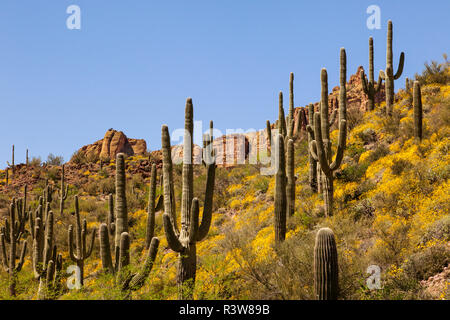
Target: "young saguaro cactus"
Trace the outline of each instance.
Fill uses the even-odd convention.
[[[126,293],[125,298],[131,297],[131,291],[140,289],[144,284],[152,268],[156,256],[159,243],[159,239],[155,237],[152,238],[144,264],[138,273],[133,273],[129,272],[128,267],[130,263],[129,246],[130,248],[130,237],[127,231],[123,231],[119,235],[117,231],[119,227],[117,215],[121,215],[120,226],[121,230],[128,227],[128,222],[126,208],[123,204],[126,203],[125,189],[126,185],[125,174],[124,154],[118,154],[116,158],[116,193],[122,187],[121,198],[121,210],[118,211],[116,205],[115,216],[111,214],[113,206],[112,195],[109,196],[109,201],[110,215],[108,218],[108,225],[104,223],[101,224],[99,233],[100,249],[100,253],[103,269],[107,272],[116,275],[116,280],[122,291]],[[113,264],[109,236],[115,234],[114,248],[115,260]],[[154,230],[147,231],[154,235]],[[116,194],[116,204],[118,199]],[[154,223],[152,225],[154,229]]]
[[[210,143],[204,153],[204,161],[207,173],[203,213],[203,218],[199,226],[199,203],[198,199],[193,197],[193,110],[192,99],[188,98],[186,102],[185,115],[185,130],[183,150],[182,185],[181,214],[181,230],[177,227],[173,177],[173,168],[171,154],[171,148],[169,131],[166,125],[162,125],[162,139],[164,194],[164,213],[163,217],[165,233],[169,247],[174,251],[179,253],[179,259],[177,275],[178,295],[180,299],[192,299],[195,282],[197,257],[196,254],[196,243],[204,239],[207,235],[211,224],[215,174],[215,156],[212,143]]]
[[[61,184],[59,192],[60,208],[60,213],[61,217],[63,215],[64,207],[64,202],[67,198],[68,192],[68,186],[65,186],[65,177],[64,164],[62,165],[61,180]]]
[[[284,138],[280,133],[277,137],[276,154],[276,164],[277,170],[275,178],[275,188],[274,211],[275,218],[274,221],[275,239],[275,243],[278,244],[285,240],[286,230],[286,215],[287,205],[286,184],[287,180],[286,173],[285,150],[284,147],[285,143]]]
[[[363,91],[367,95],[368,99],[368,110],[370,111],[374,110],[375,106],[375,96],[379,91],[381,87],[382,81],[381,75],[376,83],[374,77],[374,58],[373,39],[371,36],[369,39],[369,79],[368,81],[362,69],[360,73]]]
[[[314,251],[314,286],[316,299],[321,300],[336,300],[338,297],[339,288],[338,281],[338,257],[335,238],[332,230],[328,228],[323,228],[318,231],[316,237]]]
[[[9,289],[11,297],[16,295],[17,273],[20,272],[24,263],[24,260],[27,248],[27,242],[25,239],[22,243],[22,247],[18,264],[16,264],[17,256],[17,247],[20,240],[22,234],[18,221],[16,221],[17,204],[14,198],[9,209],[9,225],[10,223],[9,232],[9,257],[7,256],[6,237],[6,228],[2,228],[2,230],[0,233],[0,238],[2,257],[2,261],[4,270],[9,274]]]
[[[421,89],[420,85],[418,81],[414,81],[413,92],[413,100],[414,122],[414,135],[417,139],[421,140],[422,138],[422,127],[423,113],[422,104]]]
[[[79,208],[78,197],[77,194],[74,198],[75,206],[76,227],[75,230],[75,253],[74,250],[73,225],[69,225],[68,232],[68,239],[69,255],[72,261],[76,263],[80,271],[80,283],[82,287],[84,283],[84,261],[89,258],[92,252],[94,245],[95,240],[96,228],[93,228],[89,248],[86,241],[88,231],[87,230],[87,222],[85,218],[81,223]]]
[[[338,169],[342,161],[346,144],[346,133],[347,129],[346,122],[346,53],[344,48],[341,48],[340,55],[340,73],[339,116],[339,132],[338,145],[335,159],[332,162],[332,157],[330,135],[330,128],[328,118],[328,85],[327,72],[324,67],[321,71],[321,84],[322,88],[321,92],[320,113],[314,113],[314,128],[308,128],[309,131],[314,130],[314,139],[310,145],[310,154],[319,162],[321,171],[324,175],[322,179],[323,187],[323,192],[325,207],[325,212],[326,216],[331,216],[333,207],[333,172]]]
[[[393,27],[392,22],[390,19],[388,22],[387,40],[386,55],[386,67],[385,71],[381,70],[379,74],[382,79],[385,80],[386,98],[386,113],[389,117],[392,113],[394,101],[394,80],[398,80],[403,72],[404,62],[404,52],[401,52],[398,68],[395,74],[393,72],[394,69],[393,64],[393,51],[392,47],[393,37]]]

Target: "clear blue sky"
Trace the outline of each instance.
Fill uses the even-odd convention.
[[[11,145],[16,144],[16,163],[24,161],[26,148],[30,149],[30,156],[40,156],[44,161],[49,153],[63,156],[66,162],[76,149],[102,138],[108,128],[123,130],[130,138],[145,138],[150,150],[159,149],[161,124],[168,124],[171,130],[183,126],[185,98],[193,97],[195,120],[214,121],[217,129],[236,128],[264,128],[266,119],[275,120],[277,116],[277,93],[281,90],[287,94],[290,71],[295,73],[295,105],[300,106],[317,101],[320,94],[320,69],[325,66],[329,72],[330,89],[338,83],[339,47],[346,47],[348,60],[348,75],[355,73],[358,65],[368,66],[368,37],[373,35],[375,48],[375,71],[384,68],[387,19],[392,19],[394,24],[394,50],[395,68],[401,51],[406,53],[405,70],[396,87],[403,87],[405,77],[423,69],[423,63],[432,59],[441,61],[442,53],[449,51],[450,1],[383,1],[379,0],[313,1],[274,1],[254,0],[230,1],[220,0],[184,1],[38,0],[1,0],[0,6],[0,104],[2,121],[0,127],[0,168],[10,159]],[[71,3],[81,7],[81,30],[70,30],[66,28],[67,8]],[[368,30],[366,8],[373,3],[381,8],[381,30]]]

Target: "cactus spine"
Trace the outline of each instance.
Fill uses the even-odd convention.
[[[333,172],[338,169],[342,161],[346,143],[346,56],[345,49],[341,47],[340,56],[340,81],[339,126],[339,134],[338,145],[335,159],[332,163],[331,144],[329,133],[328,108],[328,87],[327,72],[324,67],[321,72],[321,83],[322,87],[320,107],[320,113],[314,113],[314,129],[310,128],[308,130],[314,130],[314,136],[315,140],[310,144],[310,152],[315,159],[319,162],[321,171],[324,174],[322,179],[325,210],[325,215],[332,216],[333,200]]]
[[[366,77],[363,70],[361,70],[360,75],[362,84],[363,92],[367,95],[368,99],[368,110],[370,111],[374,110],[375,106],[375,96],[379,91],[381,87],[382,82],[382,78],[379,76],[378,82],[375,82],[374,77],[374,58],[373,39],[371,36],[369,39],[369,81]]]
[[[404,52],[401,52],[398,68],[395,74],[393,72],[394,69],[393,64],[393,51],[392,47],[393,33],[393,27],[392,22],[390,19],[388,22],[387,40],[386,55],[386,69],[380,71],[380,77],[385,80],[386,98],[386,114],[391,117],[394,101],[394,80],[398,80],[403,71],[404,61]]]
[[[321,300],[337,300],[339,288],[338,285],[338,258],[335,239],[332,229],[327,228],[323,228],[318,231],[316,237],[314,251],[314,286],[316,299]]]
[[[65,177],[64,165],[62,165],[61,180],[61,184],[59,192],[60,208],[60,213],[61,217],[63,215],[64,207],[64,202],[67,198],[68,192],[68,186],[65,186]]]
[[[22,247],[18,264],[16,264],[17,254],[17,247],[23,232],[21,229],[21,225],[19,221],[16,221],[16,210],[20,221],[21,217],[21,213],[20,204],[14,198],[9,209],[9,224],[7,220],[6,222],[9,228],[2,228],[0,235],[0,239],[2,255],[3,268],[9,275],[9,289],[11,297],[16,295],[17,273],[21,270],[23,265],[27,247],[27,242],[25,239],[22,243]],[[7,231],[9,231],[9,256],[8,258],[6,243],[7,242],[6,235]]]
[[[197,198],[193,198],[193,122],[193,110],[192,99],[188,98],[186,102],[185,115],[185,131],[183,151],[182,188],[181,211],[181,230],[177,228],[175,205],[173,177],[173,169],[171,155],[170,137],[167,125],[162,126],[163,175],[164,183],[164,213],[163,217],[165,233],[169,247],[174,251],[179,253],[179,260],[177,274],[178,295],[180,299],[192,299],[196,273],[196,242],[203,240],[207,235],[211,224],[212,216],[212,207],[214,187],[215,171],[216,166],[212,140],[203,154],[208,157],[205,161],[207,174],[203,216],[201,224],[199,226],[199,202]]]
[[[417,139],[421,140],[422,138],[422,123],[423,115],[422,104],[421,89],[420,85],[418,81],[414,81],[413,92],[413,99],[414,121],[414,135]]]
[[[130,263],[129,246],[130,248],[130,237],[128,233],[128,217],[127,213],[125,189],[126,185],[124,154],[120,153],[116,157],[116,198],[115,217],[113,214],[113,203],[111,193],[109,196],[109,207],[108,224],[102,223],[99,231],[100,253],[103,269],[107,272],[116,275],[116,282],[124,293],[126,299],[131,298],[131,291],[140,289],[144,284],[153,266],[159,244],[159,239],[155,237],[152,238],[144,264],[137,274],[129,272],[128,267]],[[115,262],[113,263],[109,238],[109,234],[115,234],[114,248]],[[155,234],[153,230],[150,230],[151,234]]]
[[[84,261],[89,258],[92,252],[94,245],[95,240],[96,228],[93,228],[89,248],[86,241],[88,231],[87,230],[87,222],[85,218],[81,223],[79,208],[78,196],[74,196],[75,206],[75,215],[76,219],[75,238],[75,253],[74,250],[73,226],[69,224],[68,233],[68,239],[69,255],[72,261],[76,263],[79,268],[80,272],[80,283],[82,287],[84,283]]]
[[[274,221],[275,237],[275,243],[280,243],[285,240],[286,230],[286,211],[287,207],[286,184],[286,179],[287,181],[286,173],[285,152],[284,147],[285,143],[284,138],[280,133],[277,137],[276,154],[276,166],[277,170],[275,180],[275,190],[274,211],[275,217]]]

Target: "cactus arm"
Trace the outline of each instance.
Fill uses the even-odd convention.
[[[267,142],[269,147],[271,144],[272,135],[271,132],[271,125],[269,120],[266,120],[266,128]]]
[[[109,232],[111,236],[115,234],[115,232],[114,205],[113,196],[111,192],[108,197],[108,210],[107,225]]]
[[[330,166],[330,170],[334,171],[335,170],[339,167],[342,161],[346,144],[346,129],[347,131],[346,124],[346,120],[341,120],[339,130],[339,138],[337,150],[335,159],[331,165]]]
[[[335,108],[332,113],[331,116],[331,118],[329,122],[329,126],[331,127],[334,123],[337,117],[337,109]]]
[[[16,272],[19,272],[21,270],[24,263],[24,261],[27,249],[27,242],[25,239],[22,244],[22,247],[19,262],[15,269]]]
[[[129,235],[126,231],[121,234],[120,241],[119,264],[119,267],[118,272],[123,271],[123,268],[129,265],[130,263],[130,253],[129,255],[130,239]]]
[[[379,78],[382,78],[380,79],[385,80],[386,79],[386,75],[385,71],[381,70],[380,70],[379,74]]]
[[[156,185],[156,164],[152,165],[151,173],[149,189],[149,195],[147,211],[146,237],[145,242],[147,250],[148,249],[154,234],[155,220],[155,207]]]
[[[402,74],[404,66],[404,52],[401,52],[398,68],[396,74],[394,75],[394,79],[397,80]]]
[[[176,235],[174,231],[174,227],[172,225],[169,214],[165,213],[163,215],[163,221],[166,238],[169,246],[173,251],[178,252],[182,252],[184,248],[183,247],[183,246]]]
[[[163,124],[162,129],[162,142],[163,164],[163,178],[164,210],[167,215],[168,213],[171,223],[171,227],[174,228],[173,232],[178,238],[179,232],[176,221],[176,204],[174,195],[173,174],[173,166],[172,162],[171,153],[170,137],[167,126]]]
[[[367,79],[364,74],[364,72],[362,69],[360,72],[360,76],[363,90],[366,95],[370,94],[369,93]]]
[[[8,272],[8,260],[7,256],[6,247],[5,235],[6,234],[2,233],[0,235],[1,250],[2,258],[2,262],[5,272]]]
[[[315,113],[314,116],[314,126],[315,142],[317,154],[317,161],[319,161],[321,168],[325,175],[330,175],[331,173],[329,165],[326,157],[324,145],[324,142],[322,138],[321,127],[320,129],[321,118],[319,113]]]
[[[382,86],[382,82],[383,80],[380,74],[379,77],[374,89],[375,89],[375,93],[378,93],[380,90]]]
[[[111,272],[113,275],[115,271],[113,266],[111,253],[110,248],[109,235],[108,226],[104,223],[103,222],[100,226],[99,234],[100,250],[100,255],[102,263],[103,268],[103,270]]]
[[[159,244],[159,239],[154,236],[151,241],[150,245],[144,265],[139,273],[135,274],[129,282],[128,287],[132,290],[137,290],[141,288],[145,283],[146,278],[148,277],[152,269],[156,257]]]
[[[92,253],[95,241],[96,232],[96,228],[93,228],[91,235],[91,239],[88,251],[87,252],[84,256],[83,259],[85,259],[89,258]]]
[[[279,134],[283,135],[283,137],[286,136],[287,132],[286,123],[286,119],[284,114],[283,99],[283,94],[280,90],[279,95],[279,119],[278,124]]]
[[[213,196],[214,192],[215,176],[215,171],[216,165],[215,163],[207,165],[207,178],[205,194],[204,207],[202,217],[202,221],[198,229],[197,236],[197,241],[201,241],[205,238],[209,231],[212,219]]]
[[[197,239],[198,232],[199,226],[199,202],[197,198],[194,198],[192,201],[191,210],[190,214],[191,214],[190,218],[189,233],[189,243],[194,243]]]
[[[72,261],[76,262],[78,261],[78,257],[74,254],[74,249],[73,232],[73,226],[71,225],[69,225],[68,232],[68,240],[69,256]]]
[[[309,145],[309,151],[312,157],[315,161],[318,161],[317,150],[317,144],[315,140],[312,140]]]

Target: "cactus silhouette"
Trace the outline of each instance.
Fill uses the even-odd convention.
[[[394,101],[394,80],[399,79],[403,71],[404,63],[404,52],[401,52],[398,68],[395,74],[393,72],[394,69],[393,64],[393,50],[392,46],[393,34],[393,27],[392,22],[390,19],[388,22],[387,40],[386,55],[386,67],[385,71],[381,70],[379,74],[382,79],[385,80],[386,98],[386,114],[391,117]]]
[[[372,111],[375,107],[375,96],[379,91],[381,87],[382,81],[381,75],[376,83],[374,77],[374,58],[373,39],[371,36],[369,39],[369,81],[366,77],[363,70],[361,70],[360,75],[362,84],[363,92],[367,95],[368,99],[368,110]]]
[[[176,221],[176,212],[174,192],[173,173],[173,167],[171,155],[170,135],[166,125],[162,126],[163,177],[164,183],[164,213],[163,217],[165,233],[169,247],[174,251],[179,253],[179,259],[177,275],[178,295],[179,299],[192,299],[195,284],[197,256],[196,253],[196,243],[202,240],[207,236],[211,223],[215,173],[216,166],[212,138],[203,153],[207,173],[203,217],[199,226],[199,203],[198,199],[193,197],[193,113],[193,108],[192,99],[188,98],[186,102],[185,115],[185,131],[183,149],[182,182],[181,217],[181,229],[178,228]],[[210,137],[205,139],[209,141]]]
[[[2,227],[0,234],[0,238],[2,257],[2,262],[4,270],[9,274],[9,291],[11,296],[15,296],[16,294],[17,273],[21,271],[23,265],[27,247],[27,242],[25,239],[22,243],[22,247],[20,255],[19,261],[16,265],[18,244],[23,233],[21,230],[21,224],[20,220],[22,215],[25,215],[21,208],[20,204],[14,198],[9,208],[9,219],[4,222],[10,227]],[[9,258],[7,254],[7,241],[9,244]],[[16,212],[18,217],[19,220],[16,220]],[[9,241],[6,240],[8,236]]]
[[[84,261],[89,258],[92,253],[93,248],[95,240],[96,228],[93,228],[89,247],[88,248],[86,240],[88,232],[87,229],[87,223],[86,219],[81,220],[80,215],[78,198],[77,194],[74,198],[75,208],[75,216],[76,220],[75,231],[75,242],[74,244],[73,229],[73,225],[69,225],[68,232],[68,241],[69,255],[71,260],[76,263],[80,271],[80,283],[82,287],[84,284]]]
[[[328,228],[323,228],[318,231],[316,237],[314,251],[314,286],[316,299],[321,300],[337,300],[339,288],[338,283],[338,258],[335,239],[333,231]]]
[[[420,85],[418,81],[414,81],[413,92],[413,100],[414,122],[414,135],[417,139],[421,140],[422,138],[422,123],[423,115],[422,104],[421,89]]]
[[[342,161],[346,144],[346,78],[346,53],[344,48],[341,48],[340,55],[340,82],[339,125],[339,132],[338,145],[335,159],[332,161],[330,134],[330,128],[328,118],[328,85],[327,72],[324,67],[321,72],[321,84],[322,88],[321,92],[320,113],[314,113],[314,129],[310,125],[307,131],[314,131],[314,139],[310,145],[310,153],[315,160],[320,164],[320,169],[323,174],[322,180],[323,188],[323,194],[325,206],[325,214],[331,217],[333,206],[333,172],[338,169]],[[320,184],[319,178],[318,176],[318,184]]]

